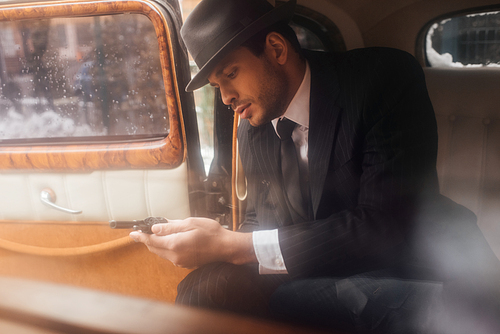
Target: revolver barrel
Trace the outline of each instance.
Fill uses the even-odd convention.
[[[155,224],[164,223],[168,223],[168,220],[162,217],[149,217],[143,220],[123,221],[117,221],[113,220],[109,221],[110,228],[115,229],[128,229],[139,230],[143,232],[143,233],[152,234],[151,227]]]

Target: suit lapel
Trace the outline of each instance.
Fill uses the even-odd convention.
[[[316,59],[318,58],[315,54],[306,53],[311,70],[310,118],[309,131],[309,176],[311,192],[311,199],[315,218],[318,209],[323,191],[325,179],[328,171],[333,144],[338,130],[338,123],[340,107],[336,105],[339,93],[339,87],[337,78],[335,73],[331,67],[326,67],[327,62]]]

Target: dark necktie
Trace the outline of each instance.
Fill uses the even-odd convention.
[[[296,149],[291,136],[296,124],[296,123],[288,119],[284,118],[277,123],[277,132],[281,140],[281,166],[286,196],[288,197],[289,203],[292,209],[301,217],[304,222],[308,218],[307,209],[301,189],[300,180],[299,163]]]

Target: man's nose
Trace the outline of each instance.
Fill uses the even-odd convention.
[[[237,95],[235,91],[233,89],[229,88],[224,88],[220,87],[221,98],[223,103],[226,105],[231,106],[236,98],[237,100]]]

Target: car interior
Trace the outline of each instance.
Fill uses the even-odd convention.
[[[171,333],[200,331],[190,319],[200,317],[197,325],[208,322],[211,315],[175,313],[176,285],[190,272],[154,255],[129,238],[130,229],[111,229],[108,222],[142,220],[150,216],[177,220],[193,216],[211,217],[230,229],[237,229],[245,211],[246,188],[235,135],[239,120],[221,101],[220,93],[210,85],[190,94],[183,89],[197,70],[178,34],[183,21],[200,0],[46,0],[0,1],[0,223],[0,331],[12,333],[117,332]],[[500,81],[500,3],[492,0],[435,1],[413,0],[298,0],[296,13],[291,23],[303,48],[337,53],[364,47],[392,47],[411,53],[421,64],[437,119],[439,140],[437,168],[441,193],[476,213],[478,225],[496,256],[500,258]],[[83,314],[102,298],[92,293],[114,294],[110,307],[151,301],[133,315],[114,311],[109,323],[100,322],[95,311],[79,319],[43,306],[42,300],[58,294],[57,288],[87,289],[92,298],[85,301],[84,289],[66,293],[82,303],[72,311]],[[219,324],[233,333],[244,332],[244,327],[277,333],[303,330],[265,324],[257,325],[243,318],[227,316]],[[150,321],[147,327],[124,326],[125,320]],[[178,322],[175,326],[164,327],[161,315],[171,312],[167,319]],[[31,309],[16,302],[19,298],[33,301]],[[147,306],[158,311],[152,315],[142,313]],[[101,314],[110,314],[108,309],[101,308]],[[225,332],[220,326],[212,332]],[[268,0],[275,5],[285,2]],[[31,293],[19,294],[23,288]]]

